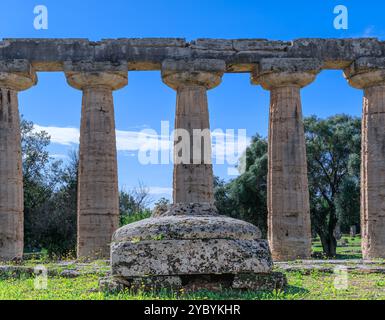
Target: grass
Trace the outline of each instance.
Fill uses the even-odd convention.
[[[248,292],[226,291],[219,293],[204,291],[192,293],[174,292],[147,293],[143,292],[137,293],[126,292],[118,294],[106,294],[98,291],[98,280],[108,269],[106,262],[98,261],[93,264],[82,269],[82,275],[76,278],[71,279],[58,276],[49,277],[46,290],[35,289],[35,278],[25,276],[15,279],[6,277],[0,278],[0,300],[171,300],[175,299],[208,300],[220,300],[224,299],[235,300],[239,299],[248,300],[337,300],[360,299],[376,299],[385,300],[385,279],[383,274],[361,274],[353,272],[347,275],[347,288],[338,290],[335,285],[336,275],[314,271],[307,275],[300,272],[287,272],[288,286],[284,292],[275,292],[271,293],[261,292]],[[342,240],[346,245],[338,249],[338,259],[357,259],[361,258],[359,237],[353,239],[345,236]],[[59,266],[52,261],[35,259],[26,262],[22,265],[31,266],[42,264],[50,268],[74,269],[77,265],[71,264],[64,266]],[[322,248],[319,241],[314,241],[314,252],[321,252]],[[99,268],[99,274],[88,274],[95,266]]]
[[[345,235],[338,242],[336,259],[342,259],[340,260],[351,259],[362,259],[361,246],[361,237],[357,236],[353,238]],[[323,251],[321,242],[318,237],[313,243],[313,253],[322,254]]]
[[[225,299],[234,300],[238,299],[253,300],[334,300],[361,299],[374,299],[385,300],[385,281],[383,275],[379,274],[348,274],[348,289],[337,290],[334,285],[335,275],[314,272],[309,275],[304,275],[300,273],[287,273],[289,285],[285,292],[264,293],[262,292],[245,292],[225,291],[221,293],[216,293],[205,291],[190,294],[178,292],[144,293],[133,294],[129,292],[117,294],[109,294],[98,292],[98,275],[92,275],[82,276],[75,279],[69,279],[58,277],[48,278],[48,290],[40,290],[34,289],[34,279],[30,278],[12,279],[0,280],[0,300],[149,300],[166,300],[183,299],[200,300]]]

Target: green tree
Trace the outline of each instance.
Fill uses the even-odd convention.
[[[337,115],[323,120],[314,116],[304,119],[307,150],[309,184],[312,224],[312,228],[320,237],[324,253],[327,257],[334,257],[336,253],[337,241],[334,234],[335,229],[338,223],[346,227],[346,224],[358,224],[359,208],[359,165],[361,138],[361,124],[360,119],[345,115]]]
[[[227,183],[217,178],[214,180],[216,205],[220,213],[226,215],[244,220],[254,224],[260,228],[265,237],[267,233],[267,155],[267,141],[258,135],[252,138],[252,142],[241,159],[239,168],[241,172],[240,176]]]
[[[131,190],[127,191],[122,189],[119,194],[120,220],[120,224],[121,226],[141,220],[147,218],[151,215],[151,211],[148,207],[152,200],[149,193],[149,189],[141,182],[139,182],[139,185]]]
[[[76,207],[77,197],[76,192],[78,163],[77,152],[73,152],[68,163],[64,165],[62,161],[55,161],[49,154],[47,148],[50,143],[50,136],[45,131],[35,131],[33,123],[22,118],[21,123],[24,193],[24,226],[25,248],[27,252],[32,252],[47,249],[49,254],[61,256],[74,251],[76,243]]]
[[[66,165],[63,165],[58,174],[58,186],[52,193],[51,197],[43,204],[39,214],[40,223],[35,226],[36,228],[35,232],[39,235],[39,244],[41,248],[45,248],[50,256],[75,256],[77,237],[77,193],[78,171],[78,152],[74,151],[70,154],[70,158]]]
[[[360,119],[344,115],[338,115],[324,120],[313,117],[304,119],[308,159],[309,189],[313,233],[320,236],[323,247],[324,254],[328,256],[335,256],[337,242],[334,236],[335,227],[340,224],[342,231],[348,232],[351,225],[359,226],[360,170],[360,156],[361,124]],[[267,156],[267,140],[256,135],[240,160],[240,168],[242,173],[239,177],[228,182],[216,178],[214,182],[216,204],[220,213],[250,222],[258,226],[266,236],[267,228],[267,213],[266,202],[268,161]]]

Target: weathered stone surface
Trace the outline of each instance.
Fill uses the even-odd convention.
[[[122,87],[127,83],[127,73],[126,66],[119,64],[111,66],[112,71],[103,71],[106,65],[98,63],[94,64],[84,63],[66,65],[66,73],[69,84],[83,91],[82,115],[81,119],[80,138],[79,173],[78,190],[78,242],[77,251],[78,257],[108,257],[110,250],[109,246],[113,232],[119,227],[119,199],[117,165],[116,144],[114,110],[112,91]]]
[[[36,74],[31,65],[27,60],[0,60],[0,87],[7,88],[11,88],[16,91],[21,91],[26,90],[31,87],[37,83],[37,79]]]
[[[13,59],[26,59],[39,71],[63,71],[63,61],[77,61],[91,59],[95,61],[127,61],[132,70],[160,70],[162,61],[169,59],[219,59],[225,61],[227,72],[250,72],[260,60],[267,57],[276,58],[316,58],[322,62],[323,68],[330,69],[339,69],[346,68],[355,60],[362,57],[380,57],[385,55],[385,42],[375,39],[364,38],[360,39],[297,39],[293,41],[273,41],[262,39],[199,39],[188,42],[179,38],[160,38],[126,39],[107,39],[100,41],[91,41],[87,39],[3,39],[0,43],[0,60]]]
[[[238,39],[232,41],[234,50],[239,51],[249,52],[258,51],[271,51],[273,55],[277,51],[285,51],[291,45],[291,41],[270,41],[266,39]]]
[[[216,207],[213,203],[204,203],[176,203],[170,206],[169,210],[162,212],[154,212],[152,217],[173,216],[180,216],[184,215],[195,216],[213,216],[218,215],[218,211]]]
[[[264,274],[262,273],[256,274],[254,273],[250,274],[244,273],[235,275],[233,280],[232,287],[234,289],[249,290],[266,291],[283,290],[287,285],[287,279],[285,275],[281,273],[277,272],[273,272]]]
[[[364,89],[363,113],[362,124],[361,177],[361,219],[362,249],[364,258],[368,259],[375,258],[385,258],[385,209],[384,205],[385,189],[385,132],[384,128],[385,114],[385,58],[361,58],[345,70],[345,76],[350,84],[355,88]]]
[[[257,66],[252,74],[252,82],[255,84],[260,84],[265,90],[271,90],[278,87],[291,86],[298,86],[301,88],[308,85],[314,81],[321,68],[320,60],[315,59],[263,59]]]
[[[18,91],[27,89],[36,83],[36,77],[30,65],[24,61],[0,61],[0,261],[5,261],[22,258],[24,245],[23,240],[24,231],[23,228],[23,183],[22,168],[21,139],[18,104]]]
[[[300,88],[314,80],[319,68],[316,62],[310,61],[297,60],[291,61],[288,66],[286,61],[276,67],[276,61],[268,60],[266,64],[263,63],[253,76],[253,80],[260,84],[271,92],[269,132],[268,161],[268,237],[273,259],[279,261],[302,259],[310,258],[311,252],[311,233],[309,196],[307,174],[307,164],[300,92]],[[287,67],[292,71],[283,71]]]
[[[177,90],[183,87],[193,86],[201,86],[207,89],[213,89],[221,83],[221,79],[226,67],[224,60],[206,59],[199,59],[190,61],[178,60],[165,60],[162,64],[162,79],[166,84],[176,90]],[[199,108],[195,108],[195,112],[199,111]],[[179,94],[177,99],[181,98]],[[194,129],[200,129],[198,127]],[[199,102],[197,102],[199,106]]]
[[[132,241],[122,242],[113,242],[111,245],[111,255],[112,275],[120,277],[141,277],[149,275],[217,274],[227,274],[245,272],[254,273],[267,273],[271,271],[272,267],[272,262],[267,242],[262,240],[206,239],[200,240],[199,238],[194,240],[157,240],[133,242]]]
[[[131,224],[125,226],[116,231],[113,236],[112,242],[137,242],[149,240],[177,240],[218,239],[251,240],[256,240],[261,238],[261,233],[259,229],[250,223],[222,216],[192,216],[183,215],[179,216],[169,216],[147,219]]]
[[[101,86],[109,88],[112,90],[117,90],[122,88],[127,85],[128,81],[127,68],[127,63],[122,62],[114,63],[82,61],[77,63],[69,62],[64,62],[64,69],[69,85],[77,89],[82,90],[86,89],[90,87]]]
[[[100,279],[99,284],[100,291],[116,293],[127,290],[132,292],[139,291],[146,291],[171,290],[175,292],[187,292],[201,290],[219,291],[221,292],[226,289],[264,291],[283,290],[287,284],[286,276],[278,272],[264,274],[210,275],[165,276],[154,276],[135,278],[130,278],[108,277]]]
[[[363,89],[378,85],[385,82],[385,58],[364,58],[366,57],[358,59],[352,64],[344,70],[344,74],[350,85],[358,89]]]
[[[214,204],[213,184],[213,175],[211,159],[211,138],[207,97],[207,89],[213,88],[221,83],[221,78],[225,69],[225,62],[216,60],[196,60],[192,61],[165,61],[162,65],[162,78],[165,83],[177,91],[177,100],[175,126],[176,132],[174,139],[175,143],[174,154],[173,197],[175,204],[187,204],[198,203],[212,205]],[[202,137],[194,138],[197,134],[197,129],[199,134],[203,133]],[[178,148],[180,138],[183,144],[181,149]],[[198,139],[202,145],[196,146]],[[203,137],[204,142],[201,141]]]

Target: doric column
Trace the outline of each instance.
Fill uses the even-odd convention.
[[[92,258],[109,257],[112,233],[119,227],[119,199],[117,165],[116,138],[115,131],[114,109],[112,91],[124,87],[127,83],[127,66],[123,64],[113,65],[106,63],[82,63],[74,64],[66,63],[65,68],[68,83],[72,86],[83,91],[83,96],[81,117],[78,186],[78,238],[77,253],[78,257],[87,257]]]
[[[225,68],[225,62],[217,60],[172,61],[168,60],[162,64],[162,76],[164,83],[176,90],[177,94],[175,125],[173,190],[174,205],[172,211],[178,214],[190,214],[196,211],[210,213],[215,213],[213,186],[213,174],[211,156],[211,139],[207,95],[207,91],[219,85]]]
[[[362,245],[363,257],[366,259],[381,258],[385,258],[385,144],[385,59],[369,58],[360,58],[345,71],[346,78],[353,87],[364,90],[362,126],[361,177],[361,213]]]
[[[318,61],[311,59],[263,59],[256,70],[252,77],[254,83],[261,84],[264,89],[269,90],[271,95],[270,106],[268,159],[268,237],[273,259],[279,261],[311,258],[311,231],[309,197],[307,170],[306,148],[302,115],[300,89],[313,81],[320,69]]]
[[[23,239],[24,235],[23,216],[23,182],[20,127],[20,122],[18,106],[18,92],[29,88],[37,82],[36,76],[29,63],[24,60],[13,60],[11,61],[0,61],[0,261],[5,260],[21,259],[23,255]]]

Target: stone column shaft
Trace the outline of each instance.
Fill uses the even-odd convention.
[[[362,131],[362,155],[361,178],[361,210],[362,242],[363,254],[365,258],[385,258],[385,153],[385,84],[364,89],[365,94],[363,106]]]
[[[24,239],[23,208],[24,210],[23,195],[23,179],[22,164],[21,143],[20,120],[18,105],[18,91],[25,90],[36,83],[36,78],[29,64],[25,61],[13,61],[8,64],[0,63],[0,261],[5,260],[21,259],[23,255]]]
[[[318,60],[310,59],[263,59],[252,75],[252,81],[256,84],[261,84],[263,88],[270,91],[270,108],[268,150],[268,238],[273,259],[277,261],[284,261],[311,258],[311,229],[309,195],[307,169],[306,145],[304,131],[300,90],[305,86],[313,82],[320,69],[320,64]]]
[[[225,63],[219,60],[202,59],[189,61],[179,61],[165,60],[162,65],[162,80],[169,86],[177,91],[177,99],[175,121],[173,191],[174,206],[165,215],[195,214],[204,215],[216,214],[216,209],[214,203],[211,139],[207,95],[207,91],[219,85],[225,69]]]
[[[20,133],[20,128],[17,92],[11,89],[0,88],[0,185],[0,260],[11,260],[15,258],[21,258],[23,254],[23,182]]]
[[[280,260],[287,260],[310,257],[311,251],[310,216],[306,150],[302,117],[302,110],[299,86],[286,86],[272,89],[271,96],[269,130],[268,165],[268,236],[271,249],[273,253],[273,259]]]
[[[67,79],[70,85],[83,91],[80,134],[78,190],[78,226],[77,253],[78,257],[97,258],[109,258],[112,234],[119,226],[119,198],[116,142],[114,108],[112,91],[122,87],[127,83],[127,72],[87,71],[89,67],[69,65],[67,69]]]
[[[113,233],[119,226],[119,201],[116,145],[114,112],[112,90],[106,87],[91,87],[83,90],[83,97],[80,136],[79,163],[78,200],[78,256],[83,257],[96,256],[109,257],[109,245]]]
[[[190,154],[188,163],[176,163],[174,166],[173,191],[174,203],[214,203],[213,186],[213,173],[211,161],[211,139],[207,98],[207,89],[203,86],[188,86],[182,87],[177,90],[177,100],[175,124],[175,128],[177,131],[181,129],[188,133],[190,137]],[[194,151],[198,148],[194,148],[194,130],[200,130],[205,130],[204,136],[201,140],[201,156],[196,159],[196,151],[194,156]],[[205,149],[205,138],[209,143],[209,147]],[[178,153],[173,157],[177,162]],[[195,135],[200,133],[195,131]],[[174,150],[175,154],[178,151]],[[208,163],[205,159],[211,162]]]
[[[385,59],[369,58],[360,58],[345,70],[345,75],[350,84],[354,87],[360,89],[364,89],[362,124],[361,172],[361,219],[362,251],[364,259],[368,259],[385,258],[385,204],[384,200],[385,194]]]

